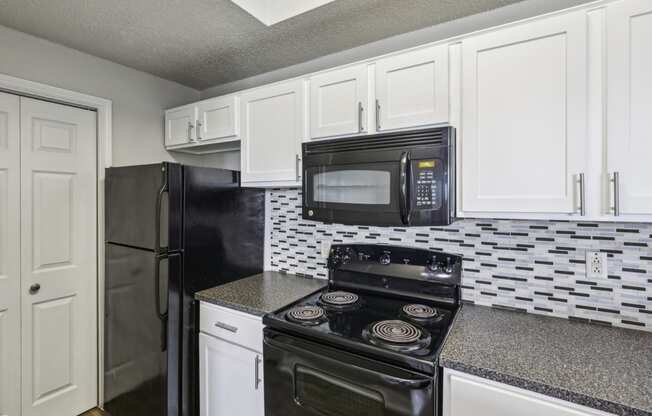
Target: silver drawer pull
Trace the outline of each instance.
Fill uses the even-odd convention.
[[[619,171],[614,171],[612,179],[610,179],[613,185],[613,198],[614,204],[612,208],[615,217],[620,215],[620,180]]]
[[[260,372],[259,367],[262,361],[258,354],[255,357],[255,363],[254,384],[255,390],[259,390],[259,386],[262,381],[260,377]]]
[[[222,329],[235,333],[238,331],[238,328],[234,326],[221,322],[217,321],[219,322],[215,322],[214,326],[218,328]]]

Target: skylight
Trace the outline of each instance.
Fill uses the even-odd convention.
[[[270,26],[293,17],[331,2],[335,0],[230,0],[266,25]]]

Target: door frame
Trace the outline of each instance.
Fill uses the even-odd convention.
[[[97,145],[97,164],[96,168],[97,192],[97,263],[96,268],[97,282],[97,340],[98,344],[97,355],[97,388],[97,406],[101,407],[103,403],[104,346],[104,266],[105,262],[104,243],[105,228],[104,215],[104,194],[105,168],[112,167],[112,101],[108,99],[77,92],[23,79],[0,73],[0,92],[4,92],[81,108],[96,111],[97,115],[96,135]]]

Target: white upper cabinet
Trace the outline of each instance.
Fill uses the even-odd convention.
[[[608,172],[612,180],[615,172],[620,180],[606,184],[610,195],[610,206],[614,207],[617,195],[619,212],[609,209],[610,213],[620,215],[643,214],[652,214],[652,164],[649,159],[652,152],[652,3],[648,0],[629,0],[610,4],[607,9],[607,165]]]
[[[236,96],[229,96],[225,97],[219,97],[197,103],[197,112],[198,116],[196,124],[197,132],[197,140],[204,141],[232,138],[238,136],[238,118],[239,110]]]
[[[579,178],[586,168],[585,151],[587,147],[587,37],[586,12],[580,11],[529,22],[467,38],[462,43],[462,128],[460,144],[462,155],[462,208],[463,212],[567,214],[580,213],[579,206],[584,203]]]
[[[315,75],[310,78],[310,138],[319,138],[331,136],[348,135],[365,132],[367,128],[366,123],[366,116],[368,101],[368,88],[367,63],[339,69]]]
[[[304,110],[304,80],[296,80],[257,89],[243,93],[241,100],[241,181],[243,185],[256,186],[300,186],[301,164],[301,144],[304,134],[305,123]]]
[[[385,58],[376,62],[376,73],[375,77],[376,91],[376,130],[381,131],[416,127],[448,122],[449,117],[448,92],[448,45],[436,45]]]
[[[195,123],[197,118],[197,110],[195,105],[189,105],[165,111],[165,143],[166,147],[184,145],[195,141],[196,139]]]

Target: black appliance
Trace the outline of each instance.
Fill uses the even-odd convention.
[[[315,142],[303,144],[303,219],[358,225],[399,226],[420,226],[447,225],[456,220],[455,189],[455,129],[450,126],[434,129],[388,133]]]
[[[197,291],[261,272],[263,267],[264,213],[264,191],[239,188],[239,172],[225,170],[193,167],[170,163],[112,168],[106,170],[106,243],[104,353],[104,409],[114,416],[198,416],[198,311],[194,296]]]
[[[439,351],[460,304],[461,257],[434,251],[389,246],[353,244],[332,246],[329,258],[329,286],[263,318],[264,332],[265,416],[347,416],[351,415],[386,416],[431,416],[440,411],[441,374],[438,365]]]

